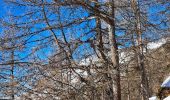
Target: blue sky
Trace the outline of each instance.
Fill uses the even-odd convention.
[[[0,0],[0,17],[3,18],[1,17],[7,18],[4,16],[8,14],[7,13],[19,14],[20,12],[25,11],[20,9],[22,8],[15,7],[15,9],[13,8],[9,5],[4,5],[6,4],[2,1],[4,0]],[[164,9],[164,7],[160,6],[155,6],[150,8],[149,8],[148,12],[149,10],[149,17],[150,15],[149,19],[151,22],[156,23],[156,22],[159,23],[159,20],[157,20],[161,17],[157,15],[157,17],[155,14],[156,12]],[[82,26],[76,26],[76,30],[77,28],[81,29]],[[66,15],[66,13],[62,13],[65,14],[62,16]],[[78,32],[76,33],[80,33],[82,32]],[[65,11],[64,11],[62,12],[67,12]],[[45,35],[47,33],[46,31]],[[69,14],[68,12],[67,14]],[[35,28],[37,28],[36,26]],[[73,26],[72,28],[74,28]],[[120,35],[120,32],[119,33]]]
[[[4,0],[0,0],[0,18],[8,18],[4,15],[7,15],[9,13],[18,14],[24,11],[25,10],[20,9],[22,8],[16,7],[14,8],[16,9],[13,8],[9,5],[4,5],[6,4],[2,1]],[[162,10],[165,8],[161,6],[157,6],[155,7],[149,8],[149,14],[150,18],[149,16],[150,19],[148,20],[152,22],[153,19],[153,22],[159,21],[159,17],[160,18],[161,17],[163,16],[158,17],[154,14],[155,13],[157,12],[155,11]],[[69,34],[69,32],[72,33],[71,29],[74,29],[74,31],[77,35],[78,38],[84,31],[88,31],[87,29],[85,30],[81,29],[84,28],[85,28],[85,24],[82,24],[78,26],[72,26],[70,30],[68,29],[70,28],[65,28],[67,29],[63,31],[67,31],[65,32]],[[77,56],[76,53],[74,57],[76,58],[77,57],[75,56],[80,57],[81,53],[82,53],[83,56],[83,52],[85,54],[92,52],[88,49],[90,51],[85,51],[84,48],[89,46],[85,45],[83,46],[85,47],[80,47],[77,51]],[[31,51],[31,47],[34,47],[36,44],[31,43],[33,44],[29,44],[29,46],[24,53],[21,54],[21,56],[27,56],[27,53]],[[46,53],[48,54],[50,50],[50,48],[47,48],[43,49],[43,50],[39,52],[39,56],[40,54],[42,58],[45,58],[44,55]],[[47,36],[48,32],[46,31],[43,33],[37,35],[39,36],[35,36],[34,39],[40,38],[40,35],[44,35]],[[62,10],[65,10],[65,11],[61,11],[61,12],[65,12],[63,16],[70,18],[68,11],[67,13],[66,11],[65,9]],[[88,36],[81,38],[82,39],[86,40],[86,38],[92,37],[92,35],[95,33],[90,33],[92,34],[88,34],[91,36]],[[34,25],[34,28],[38,29],[36,28],[40,25],[38,23],[36,27]],[[121,32],[121,34],[124,32],[122,32],[118,31],[120,32],[116,32],[120,34]],[[78,18],[82,16],[84,15],[80,15],[79,14]],[[152,16],[152,12],[154,15],[155,16]],[[81,32],[80,29],[84,30]],[[60,34],[62,33],[58,32],[56,32]],[[72,17],[75,18],[75,16]],[[85,12],[84,14],[85,17]],[[53,15],[52,18],[53,20]],[[90,22],[93,23],[95,22]],[[94,27],[93,24],[92,26]],[[156,18],[157,18],[158,18],[157,20]],[[33,40],[32,38],[31,40]],[[49,45],[51,45],[50,43]],[[127,45],[129,45],[128,43]],[[76,13],[77,15],[77,12]]]
[[[3,0],[0,0],[0,17],[3,17],[7,12],[5,6],[5,2],[4,4]]]

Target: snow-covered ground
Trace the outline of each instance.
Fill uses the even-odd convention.
[[[154,97],[149,98],[149,100],[159,100],[156,96],[152,96]],[[170,100],[170,96],[167,97],[162,100]]]
[[[157,100],[157,97],[155,96],[151,97],[150,96],[149,100]]]
[[[162,100],[170,100],[170,96],[169,96],[164,99]]]

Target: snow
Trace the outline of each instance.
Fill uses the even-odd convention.
[[[155,42],[151,42],[146,45],[148,45],[148,49],[154,49],[158,48],[164,44],[165,44],[167,40],[165,39],[161,39]]]
[[[157,100],[157,97],[155,96],[151,97],[150,96],[149,100]]]
[[[83,59],[77,64],[87,66],[91,64],[92,63],[97,62],[99,59],[94,55],[91,56]]]
[[[134,53],[132,52],[126,51],[122,51],[124,52],[120,52],[119,58],[120,58],[119,62],[122,63],[129,62],[127,61],[131,60],[132,55],[134,55]]]
[[[161,87],[170,87],[170,76],[162,83]],[[170,100],[170,99],[169,98],[169,100]]]
[[[150,97],[149,100],[158,100],[156,96],[152,96],[154,97]],[[170,96],[169,96],[164,99],[162,100],[170,100]]]
[[[170,100],[170,96],[169,96],[164,99],[162,100]]]
[[[161,87],[170,87],[170,76],[168,77],[167,77],[165,81],[162,83]],[[149,100],[158,100],[156,96],[152,96],[154,97],[150,97]],[[170,96],[169,96],[164,99],[162,100],[170,100]]]

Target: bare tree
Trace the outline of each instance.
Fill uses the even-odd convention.
[[[22,86],[20,94],[23,99],[31,99],[35,98],[40,100],[45,99],[78,100],[119,100],[128,98],[128,100],[143,99],[145,100],[149,98],[151,92],[148,89],[154,88],[147,83],[151,81],[150,71],[152,64],[149,63],[150,59],[146,57],[149,55],[150,50],[145,51],[144,48],[149,42],[161,37],[158,33],[167,31],[168,28],[164,29],[152,22],[148,17],[149,14],[148,10],[154,0],[148,1],[141,1],[140,6],[137,0],[59,0],[6,0],[7,5],[17,9],[20,8],[21,12],[17,14],[11,14],[16,22],[17,23],[5,23],[15,28],[20,31],[14,36],[1,39],[9,41],[13,40],[16,41],[23,40],[22,43],[16,42],[21,45],[18,45],[11,49],[11,55],[9,55],[11,63],[8,63],[12,69],[11,81],[17,78],[21,86]],[[21,65],[25,69],[25,73],[21,78],[13,77],[16,66]],[[23,47],[26,52],[22,53],[22,52],[19,53],[22,57],[17,62],[15,56],[18,52],[14,51],[19,47]],[[154,35],[154,39],[151,37]]]

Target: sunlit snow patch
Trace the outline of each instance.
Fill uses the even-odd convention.
[[[151,42],[147,44],[149,50],[150,49],[154,49],[158,48],[164,44],[166,43],[166,39],[161,39],[155,42]]]
[[[170,87],[170,76],[162,83],[161,87]],[[169,100],[170,100],[170,99],[169,98]]]
[[[151,97],[150,96],[149,100],[157,100],[157,97],[155,96]]]
[[[162,100],[170,100],[170,96],[169,96],[164,99]]]

